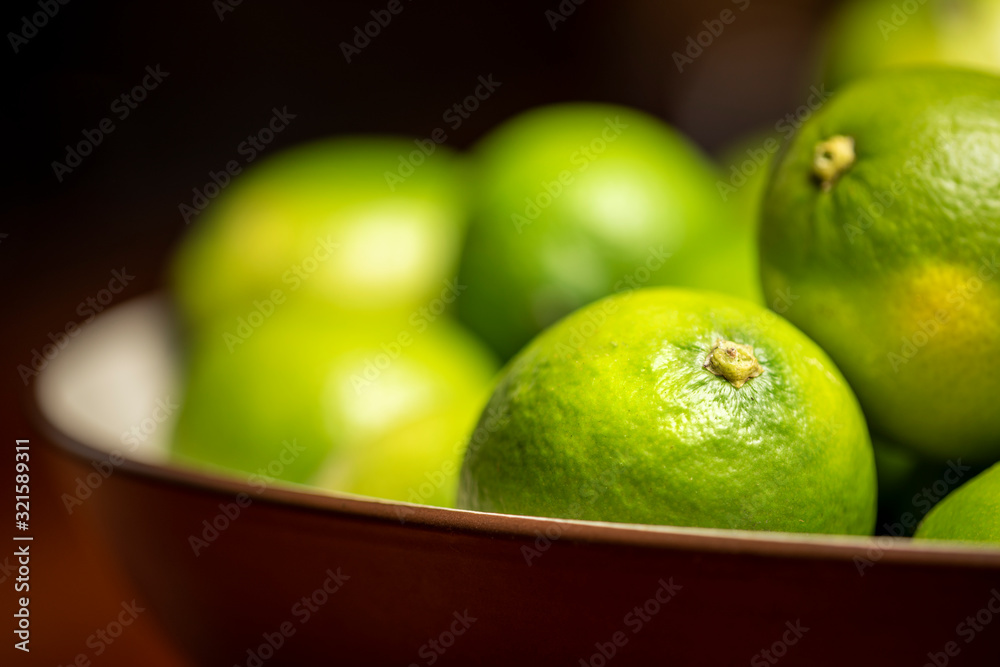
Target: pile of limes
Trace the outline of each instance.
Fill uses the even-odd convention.
[[[874,72],[843,86],[786,143],[764,137],[765,158],[738,187],[677,131],[643,112],[618,106],[578,103],[530,109],[496,128],[464,155],[439,146],[415,164],[409,139],[361,136],[316,142],[275,156],[240,177],[202,214],[172,264],[173,293],[186,336],[187,391],[172,450],[178,460],[236,473],[391,499],[485,511],[631,523],[864,535],[877,529],[897,535],[924,537],[1000,542],[1000,466],[981,472],[1000,460],[1000,365],[994,352],[1000,343],[1000,77],[941,65]],[[890,63],[955,58],[986,62],[984,49],[952,47],[950,22],[931,22],[936,41],[902,42],[869,58],[846,48],[858,16],[874,16],[876,2],[845,9],[832,33],[826,69],[835,84]],[[973,2],[968,16],[998,18]]]
[[[431,155],[412,160],[415,144],[405,139],[363,135],[317,142],[274,156],[240,177],[202,214],[176,255],[170,279],[187,340],[187,394],[172,446],[176,459],[246,474],[419,503],[453,505],[462,458],[498,366],[538,332],[570,312],[608,294],[650,285],[685,284],[759,298],[753,223],[717,197],[715,167],[694,146],[667,125],[636,110],[609,105],[566,104],[529,111],[496,129],[466,156],[438,145]],[[492,433],[480,428],[480,441]]]

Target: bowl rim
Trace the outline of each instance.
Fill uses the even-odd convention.
[[[227,497],[248,494],[255,502],[394,525],[402,529],[440,531],[494,539],[539,540],[555,527],[556,537],[548,539],[657,550],[703,551],[718,554],[742,554],[768,557],[855,562],[910,564],[926,566],[1000,569],[1000,547],[968,543],[927,540],[914,544],[913,539],[888,536],[853,536],[631,524],[481,512],[373,498],[333,491],[318,491],[304,485],[274,480],[262,489],[234,476],[215,474],[180,465],[147,463],[123,456],[113,473]],[[33,391],[26,412],[46,441],[81,462],[91,463],[109,459],[109,454],[66,433],[46,417]]]

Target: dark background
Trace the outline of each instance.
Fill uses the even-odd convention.
[[[460,2],[401,1],[404,9],[347,64],[339,46],[388,1],[282,2],[243,0],[220,18],[212,0],[169,2],[68,2],[15,53],[6,34],[23,30],[22,17],[41,11],[37,2],[6,2],[2,17],[4,173],[0,182],[0,275],[4,299],[0,354],[2,436],[0,489],[11,490],[14,439],[30,437],[36,446],[32,456],[32,652],[29,660],[3,642],[0,664],[65,665],[87,649],[87,636],[114,619],[122,603],[134,597],[101,539],[101,527],[84,511],[68,516],[59,497],[85,469],[43,446],[30,416],[30,390],[15,370],[75,315],[76,305],[105,286],[111,270],[125,267],[137,277],[122,298],[157,287],[173,244],[187,229],[177,207],[236,155],[239,143],[266,124],[276,106],[297,116],[262,154],[323,135],[352,132],[392,132],[424,137],[441,125],[444,111],[473,92],[479,75],[491,75],[502,85],[447,141],[464,149],[501,120],[533,105],[575,99],[610,101],[642,108],[673,123],[714,155],[747,133],[768,129],[807,98],[809,85],[817,83],[818,27],[833,1],[749,1],[715,0],[703,3],[584,0],[553,29],[544,12],[559,9],[560,0]],[[181,665],[147,614],[92,663],[102,665]],[[50,164],[108,116],[116,128],[59,183]],[[726,8],[737,18],[681,73],[672,56]],[[113,100],[140,82],[148,65],[170,73],[123,121],[110,109]],[[7,636],[15,595],[2,569],[9,550],[0,549],[0,636]]]

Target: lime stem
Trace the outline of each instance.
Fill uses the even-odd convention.
[[[738,389],[744,385],[749,379],[757,377],[763,373],[763,369],[753,353],[753,346],[748,344],[741,344],[730,341],[719,339],[709,352],[704,367],[716,376],[722,376]]]
[[[829,191],[838,179],[854,164],[856,157],[853,138],[841,135],[836,135],[824,141],[817,143],[814,149],[814,156],[812,166],[813,173],[819,180],[823,191]]]

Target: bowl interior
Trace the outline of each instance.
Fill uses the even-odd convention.
[[[93,449],[108,455],[117,454],[132,460],[152,464],[167,464],[169,444],[179,411],[181,390],[179,338],[168,299],[157,293],[128,301],[107,310],[81,329],[75,338],[39,377],[36,387],[36,401],[42,416],[58,430]]]

